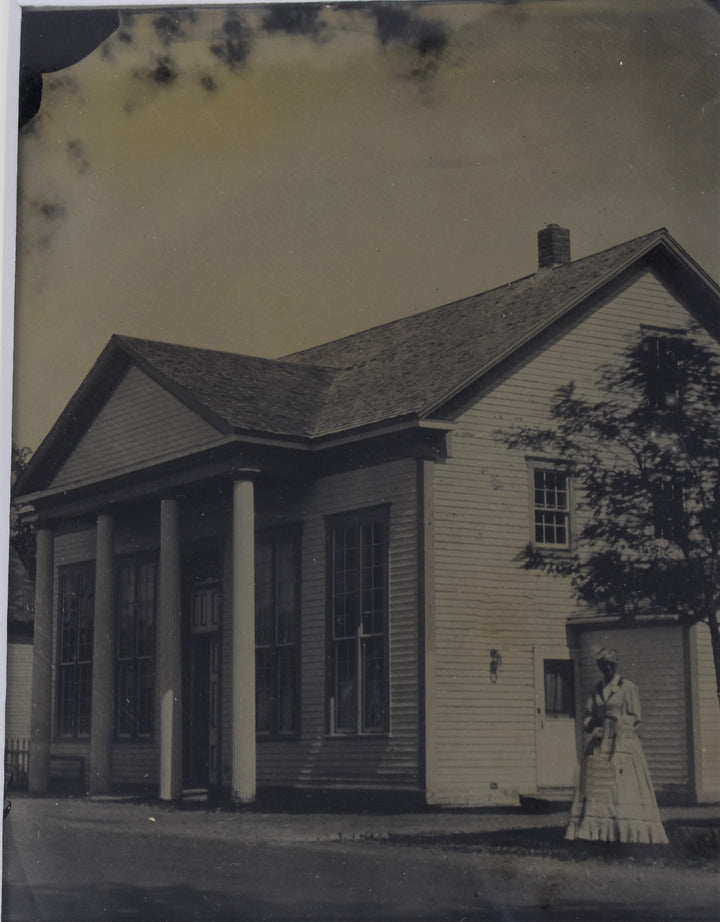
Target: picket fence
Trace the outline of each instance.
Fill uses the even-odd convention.
[[[8,738],[5,744],[5,775],[7,781],[12,771],[12,786],[16,789],[26,788],[28,783],[29,753],[29,740],[20,738]]]

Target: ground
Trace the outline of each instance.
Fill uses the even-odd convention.
[[[565,810],[531,814],[513,810],[475,811],[428,811],[413,813],[292,812],[215,809],[205,804],[173,805],[113,799],[19,797],[15,797],[4,831],[2,918],[8,922],[60,920],[146,920],[150,922],[209,920],[372,922],[462,922],[535,922],[540,920],[678,922],[717,919],[720,902],[720,807],[666,808],[662,814],[671,840],[670,846],[601,846],[564,842]]]

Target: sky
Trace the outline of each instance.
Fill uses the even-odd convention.
[[[720,107],[720,16],[709,3],[688,0],[508,0],[495,2],[283,8],[251,7],[122,13],[120,28],[85,60],[45,77],[41,109],[19,135],[13,439],[35,450],[114,333],[273,357],[493,288],[533,272],[537,265],[537,231],[551,221],[571,229],[573,259],[664,226],[713,277],[720,278]]]

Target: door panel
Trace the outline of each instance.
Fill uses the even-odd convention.
[[[574,662],[567,657],[567,651],[535,649],[536,699],[537,782],[538,788],[560,788],[573,787],[577,764],[575,685]]]
[[[183,780],[186,787],[203,788],[219,785],[220,743],[220,628],[222,605],[222,596],[218,558],[215,554],[202,553],[186,559],[185,567],[183,666]]]

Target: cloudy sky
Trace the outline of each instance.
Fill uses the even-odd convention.
[[[20,133],[14,438],[35,449],[114,332],[272,357],[479,292],[535,271],[536,232],[549,221],[569,226],[576,258],[664,225],[713,276],[720,277],[719,77],[720,17],[711,4],[695,0],[508,0],[485,2],[270,10],[262,7],[124,13],[118,30],[90,56],[45,78],[41,111]]]

